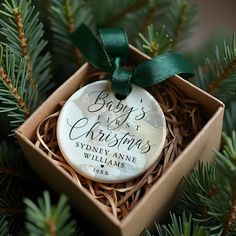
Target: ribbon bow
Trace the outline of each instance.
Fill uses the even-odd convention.
[[[101,44],[87,27],[83,24],[78,27],[78,29],[71,35],[73,40],[84,56],[95,68],[111,72],[112,76],[112,89],[114,93],[124,96],[126,96],[131,92],[132,88],[131,83],[135,84],[142,87],[147,87],[159,83],[172,76],[180,73],[185,78],[193,75],[192,69],[186,60],[179,54],[172,52],[166,53],[146,61],[140,64],[131,71],[122,67],[127,61],[129,57],[129,46],[126,33],[121,28],[108,28],[100,29],[99,31],[101,39]]]

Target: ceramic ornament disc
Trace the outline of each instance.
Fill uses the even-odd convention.
[[[63,155],[67,162],[80,174],[88,178],[99,182],[108,183],[117,183],[127,181],[138,176],[147,170],[158,158],[163,148],[166,136],[166,127],[164,114],[156,100],[144,89],[132,84],[132,92],[123,100],[117,99],[111,89],[111,83],[108,81],[99,81],[90,84],[80,89],[70,97],[63,107],[60,113],[57,125],[57,134],[58,144]]]

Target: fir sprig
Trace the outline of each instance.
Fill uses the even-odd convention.
[[[21,184],[21,188],[23,189],[25,185],[25,183],[31,184],[35,181],[33,176],[29,174],[29,170],[23,158],[21,151],[15,146],[11,144],[5,142],[1,142],[0,145],[0,178],[1,194],[7,194],[8,191],[13,188],[14,188],[15,190],[17,185]]]
[[[43,37],[44,32],[42,23],[38,19],[38,14],[35,10],[30,1],[24,0],[5,0],[2,4],[2,9],[0,12],[1,19],[0,22],[1,27],[0,34],[6,37],[4,41],[13,52],[17,61],[21,61],[21,58],[25,58],[26,62],[26,66],[28,74],[28,79],[30,82],[29,86],[33,89],[39,91],[40,95],[39,99],[41,100],[41,96],[46,94],[45,93],[49,88],[48,84],[50,77],[50,54],[48,53],[44,54],[43,52],[47,44]]]
[[[4,141],[0,145],[0,217],[4,217],[4,219],[9,223],[7,224],[9,232],[13,230],[18,224],[19,219],[22,220],[22,216],[24,215],[24,211],[22,201],[23,197],[25,193],[25,187],[26,187],[25,183],[32,183],[33,177],[32,179],[27,175],[28,171],[20,153],[20,150],[18,150],[14,147],[8,143],[8,146]]]
[[[124,29],[128,34],[130,42],[134,42],[137,37],[139,32],[144,33],[148,25],[153,24],[158,21],[159,21],[159,17],[163,14],[169,5],[171,1],[169,0],[131,0],[133,1],[128,0],[116,1],[103,0],[99,1],[91,1],[91,7],[93,10],[97,23],[99,27],[105,27],[118,26]],[[101,4],[104,7],[100,8]],[[98,7],[100,10],[98,11]]]
[[[234,100],[232,100],[228,105],[225,111],[224,117],[223,128],[224,132],[228,134],[229,135],[231,135],[232,131],[232,130],[236,130],[236,101]]]
[[[3,236],[10,236],[9,232],[9,228],[8,223],[5,219],[5,217],[0,217],[0,235]]]
[[[75,222],[70,219],[70,208],[67,204],[67,198],[62,194],[57,204],[58,205],[52,205],[48,191],[45,191],[42,198],[39,198],[36,204],[29,199],[25,199],[24,201],[26,205],[26,227],[29,235],[45,236],[46,235],[51,236],[58,235],[56,236],[72,235],[75,231]]]
[[[74,31],[82,21],[95,28],[94,15],[99,26],[110,25],[123,27],[129,34],[132,43],[139,32],[143,33],[147,25],[152,23],[154,27],[147,36],[143,37],[145,48],[150,51],[151,56],[158,55],[169,48],[164,44],[169,39],[161,39],[166,35],[160,26],[164,23],[170,36],[174,39],[171,46],[176,49],[185,38],[189,36],[194,27],[196,16],[195,4],[187,0],[123,0],[117,1],[103,0],[99,1],[53,0],[51,8],[52,28],[55,40],[53,44],[56,54],[54,65],[58,66],[58,58],[61,65],[65,64],[63,70],[71,65],[77,68],[80,63],[81,56],[73,46],[70,40],[70,33]],[[0,110],[8,115],[14,128],[18,127],[32,112],[40,102],[37,95],[39,90],[39,97],[47,91],[49,74],[49,54],[44,54],[46,43],[42,38],[43,33],[42,26],[38,20],[38,16],[29,0],[4,0],[1,6],[0,33],[1,40],[9,46],[0,47]],[[180,205],[186,210],[186,214],[171,215],[170,224],[156,226],[158,235],[170,236],[189,235],[208,235],[207,229],[213,235],[236,235],[235,219],[236,215],[236,187],[235,183],[236,173],[235,161],[236,151],[236,138],[234,133],[231,137],[223,135],[225,144],[222,152],[217,153],[217,163],[213,165],[200,165],[197,171],[185,179],[185,193]],[[196,84],[226,101],[232,100],[226,111],[225,125],[228,135],[235,127],[235,71],[236,67],[235,36],[231,42],[226,42],[223,47],[217,49],[214,57],[207,60],[205,65],[201,67]],[[23,173],[27,173],[15,155],[19,153],[15,148],[7,150],[5,143],[0,149],[0,156],[4,156],[0,161],[0,214],[5,216],[0,221],[0,235],[9,233],[11,222],[19,215],[23,221],[22,196],[23,190],[18,183],[29,179]],[[70,212],[62,197],[57,205],[52,206],[47,192],[43,196],[36,205],[32,200],[25,200],[27,207],[27,225],[28,235],[57,235],[73,234],[75,228],[69,219]],[[170,12],[166,19],[160,14]],[[154,29],[160,31],[159,35],[154,35]],[[40,7],[45,5],[40,0]],[[171,3],[171,8],[164,9]],[[198,225],[202,225],[205,229]]]
[[[80,66],[83,61],[82,56],[78,48],[75,47],[71,39],[71,35],[81,23],[84,23],[91,27],[94,26],[94,22],[93,15],[88,5],[83,0],[79,1],[75,0],[53,0],[50,7],[51,13],[51,22],[52,26],[51,27],[53,34],[54,41],[53,45],[53,49],[56,55],[54,56],[58,57],[56,62],[59,64],[63,64],[70,67],[74,70]]]
[[[143,41],[143,45],[142,46],[151,57],[154,57],[163,53],[167,51],[170,47],[172,40],[167,33],[165,25],[160,26],[156,32],[154,32],[153,25],[151,25],[147,27],[147,34],[146,38],[142,33],[139,33],[139,35],[142,41]]]
[[[6,113],[10,119],[10,122],[13,129],[17,128],[20,124],[24,122],[38,105],[38,99],[37,94],[32,88],[29,84],[27,68],[27,63],[25,58],[17,62],[15,55],[9,50],[8,46],[2,47],[4,46],[0,45],[0,99],[1,103],[0,108],[0,112]]]
[[[107,23],[109,27],[124,17],[128,14],[129,14],[138,10],[141,8],[152,5],[151,6],[153,7],[156,2],[151,1],[147,0],[137,0],[130,3],[123,3],[123,8],[119,8],[117,12],[113,15],[108,18]]]
[[[227,136],[224,132],[222,135],[224,144],[224,147],[222,151],[216,153],[216,161],[221,168],[221,171],[223,171],[223,174],[227,176],[229,176],[230,180],[232,178],[236,178],[236,132],[234,131],[233,131],[231,136]]]
[[[172,44],[172,48],[174,49],[178,49],[179,43],[183,42],[184,40],[190,36],[195,29],[196,28],[197,18],[197,4],[190,0],[174,0],[169,8],[167,13],[161,22],[166,25],[170,36],[173,39]]]
[[[24,211],[23,206],[21,202],[22,198],[16,199],[15,198],[13,190],[10,195],[9,191],[8,194],[1,194],[0,199],[0,216],[3,216],[8,218],[8,221],[13,221],[15,217],[17,217],[20,215],[24,215]],[[16,189],[15,190],[16,192]]]
[[[201,196],[201,200],[206,206],[208,210],[206,218],[195,219],[200,222],[214,235],[220,235],[224,236],[229,235],[235,235],[236,231],[235,213],[236,204],[235,183],[235,179],[231,179],[222,175],[221,175],[220,170],[217,174],[221,176],[221,180],[219,180],[216,184],[218,192],[215,196],[209,199],[204,196]]]
[[[236,79],[236,37],[234,33],[231,41],[224,41],[223,47],[216,47],[215,54],[213,58],[206,58],[205,65],[199,67],[198,73],[196,77],[196,85],[215,95],[219,97],[226,102],[232,99],[233,96],[235,96],[236,88],[235,77]]]
[[[181,201],[180,210],[187,210],[193,214],[194,221],[203,226],[209,231],[211,235],[235,235],[236,231],[236,187],[235,183],[236,179],[236,136],[234,131],[231,137],[229,137],[223,134],[223,139],[225,144],[223,150],[220,152],[216,152],[216,164],[204,166],[200,165],[198,169],[194,171],[190,176],[185,179],[185,189],[183,197]]]
[[[165,225],[156,224],[156,232],[154,235],[161,236],[178,236],[182,235],[187,236],[208,236],[209,234],[207,230],[197,224],[192,220],[192,216],[190,215],[187,217],[185,212],[183,212],[180,218],[180,215],[179,217],[172,213],[170,213],[170,218],[171,222],[169,224]],[[147,232],[147,236],[153,236],[148,230]]]
[[[201,201],[201,195],[205,198],[209,199],[215,196],[219,192],[215,184],[218,180],[218,177],[215,166],[214,164],[207,164],[199,163],[198,168],[195,170],[188,176],[184,178],[184,191],[183,195],[179,204],[177,204],[180,212],[184,209],[188,213],[193,215],[193,217],[198,219],[205,218],[208,210],[206,205]]]
[[[17,232],[22,231],[22,224],[24,221],[24,215],[25,215],[24,211],[24,207],[22,201],[24,195],[24,191],[20,188],[17,187],[12,189],[6,193],[3,192],[5,191],[1,191],[0,196],[0,218],[3,218],[5,223],[5,230],[10,233],[8,234],[14,235],[18,235]]]

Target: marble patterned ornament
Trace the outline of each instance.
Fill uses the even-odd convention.
[[[144,172],[158,159],[163,148],[166,136],[166,127],[165,118],[161,108],[155,99],[145,90],[135,85],[132,85],[132,92],[123,100],[119,100],[111,90],[111,83],[108,81],[99,81],[87,85],[80,89],[70,97],[63,107],[60,113],[57,125],[57,136],[58,144],[63,155],[67,162],[80,174],[88,178],[98,182],[109,183],[117,183],[127,181],[136,177]]]

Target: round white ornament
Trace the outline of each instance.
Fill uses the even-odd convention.
[[[77,172],[85,177],[99,182],[108,183],[117,183],[127,181],[138,176],[147,170],[158,158],[164,146],[166,135],[166,129],[165,118],[161,108],[155,99],[145,90],[135,85],[132,85],[132,92],[123,100],[117,99],[111,88],[111,82],[107,81],[99,81],[87,85],[80,89],[70,97],[63,107],[60,113],[57,125],[57,138],[59,147],[65,159]]]

